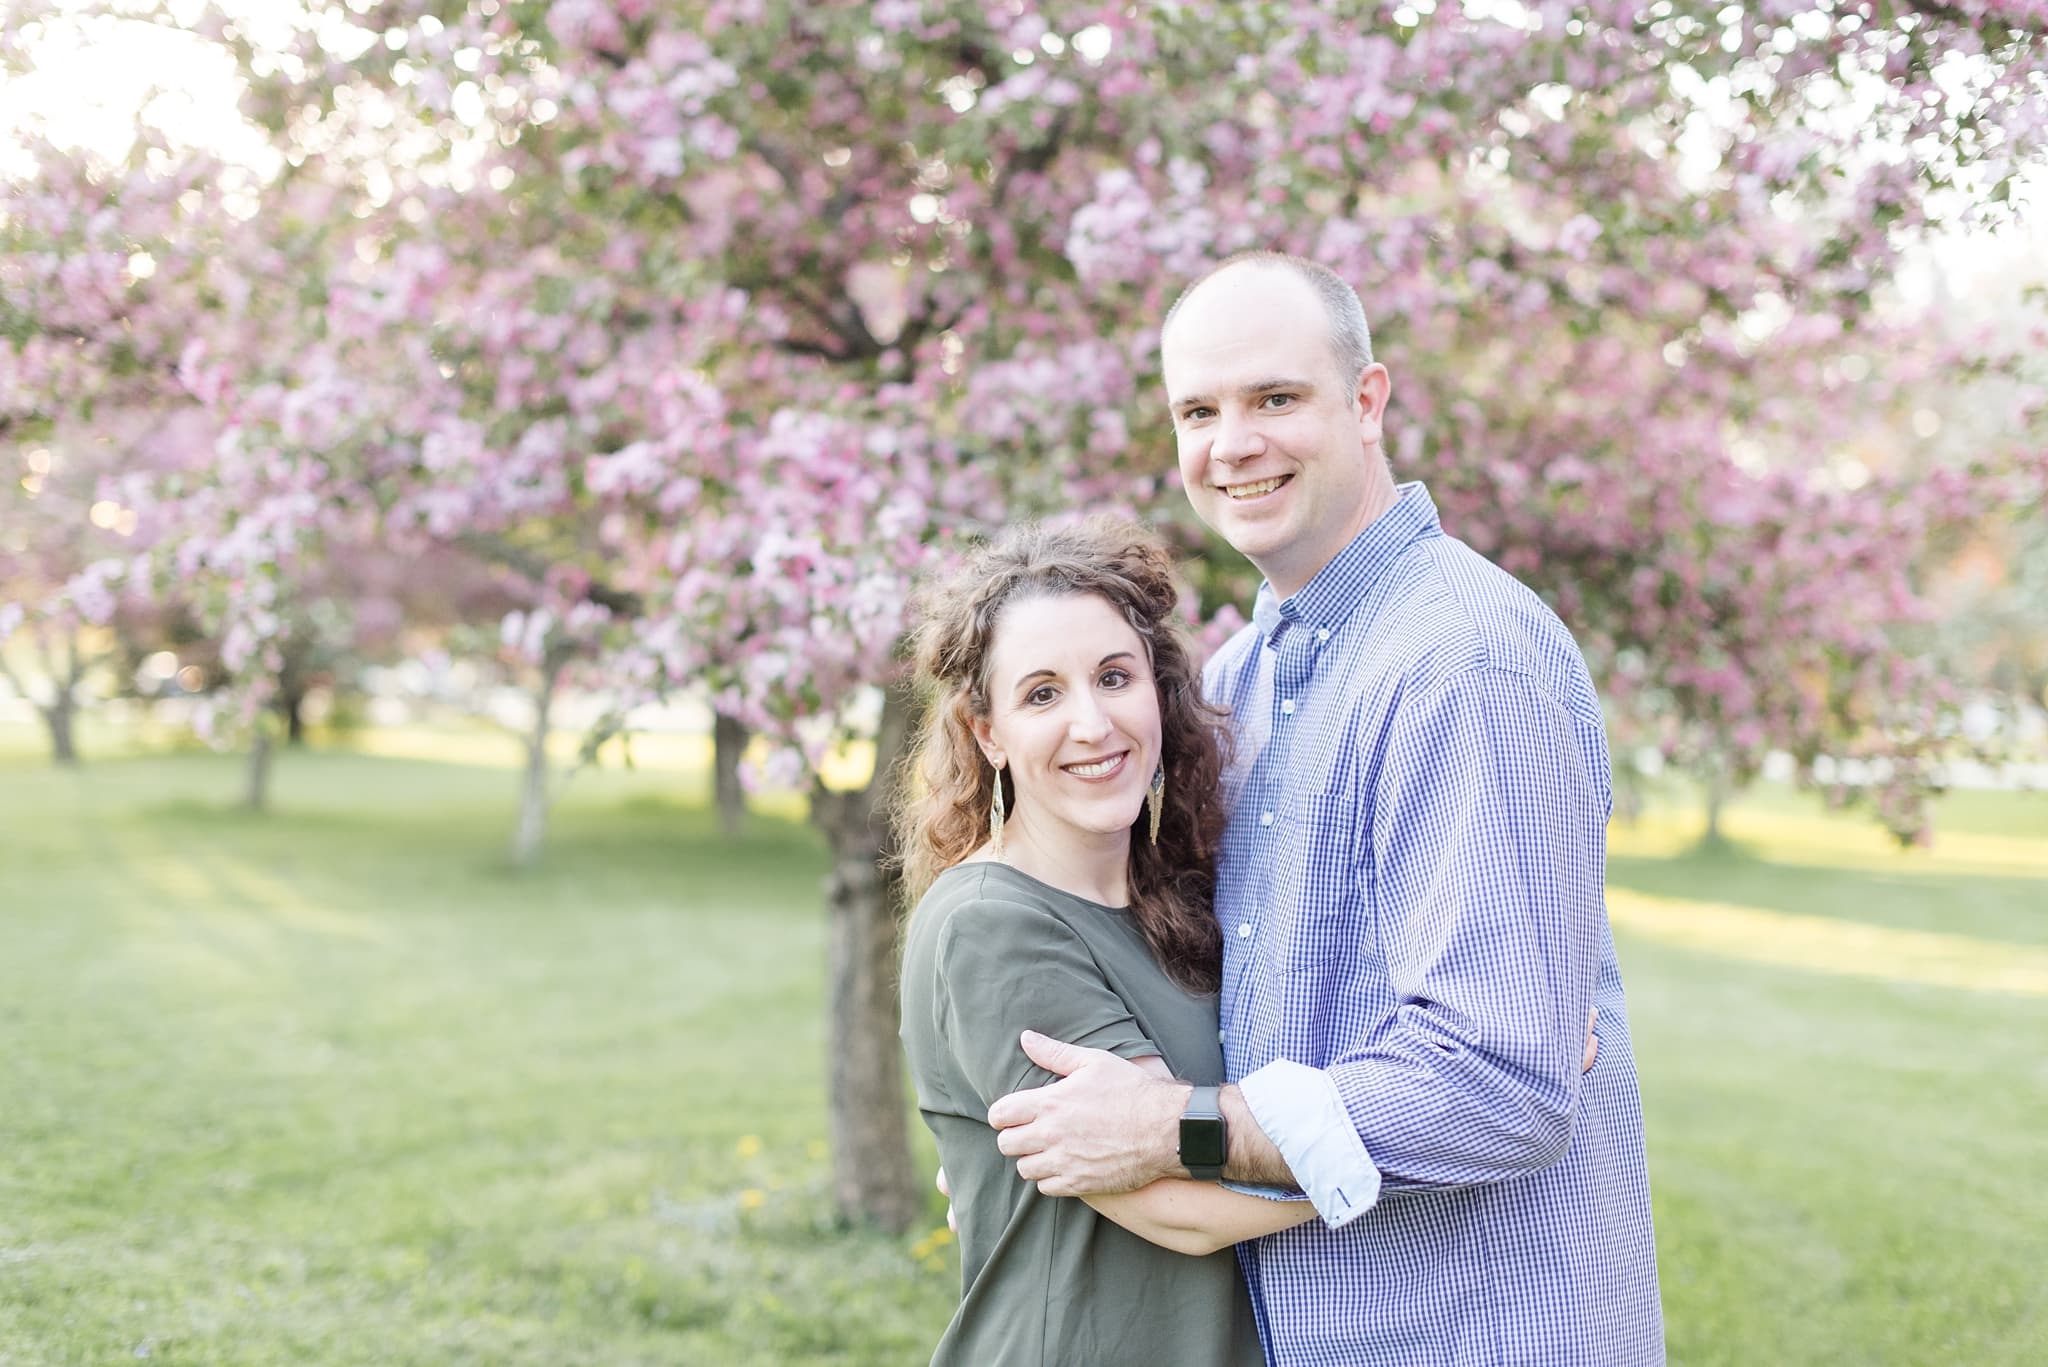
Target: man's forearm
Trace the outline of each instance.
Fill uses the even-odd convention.
[[[1225,1121],[1227,1154],[1223,1175],[1227,1181],[1256,1186],[1294,1187],[1296,1183],[1284,1157],[1262,1129],[1236,1084],[1221,1087],[1217,1100]],[[1192,1084],[1176,1080],[1170,1084],[1171,1106],[1158,1112],[1167,1118],[1167,1127],[1150,1149],[1162,1155],[1163,1166],[1155,1165],[1160,1176],[1186,1178],[1189,1170],[1177,1160],[1179,1116],[1191,1092]],[[1162,1088],[1162,1098],[1170,1093],[1168,1088]]]
[[[1237,1085],[1227,1085],[1219,1092],[1219,1104],[1225,1119],[1228,1148],[1228,1156],[1224,1174],[1228,1180],[1251,1185],[1294,1187],[1298,1185],[1285,1159],[1260,1126]]]

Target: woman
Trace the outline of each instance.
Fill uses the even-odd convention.
[[[935,1352],[935,1365],[1175,1363],[1175,1367],[1232,1367],[1262,1362],[1250,1301],[1229,1245],[1309,1219],[1308,1203],[1271,1201],[1188,1180],[1167,1180],[1125,1195],[1078,1200],[1044,1197],[999,1152],[984,1114],[997,1096],[1052,1080],[1023,1055],[1017,1038],[1026,1027],[1142,1061],[1162,1074],[1210,1085],[1224,1080],[1216,1017],[1222,945],[1210,908],[1214,855],[1225,818],[1219,789],[1225,716],[1205,702],[1178,615],[1170,558],[1155,538],[1132,524],[1103,520],[1070,529],[1013,529],[922,599],[915,666],[931,697],[906,797],[896,814],[911,896],[921,898],[908,926],[903,971],[903,1036],[923,1113],[952,1186],[961,1239],[964,1299]]]

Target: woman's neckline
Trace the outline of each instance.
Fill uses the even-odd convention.
[[[1045,881],[997,859],[963,860],[945,870],[941,876],[955,872],[982,869],[999,869],[1014,878],[1084,905],[1115,914],[1128,914],[1131,909],[1128,905],[1114,906],[1094,900]]]

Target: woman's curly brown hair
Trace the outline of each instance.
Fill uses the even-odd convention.
[[[1006,606],[1046,596],[1099,596],[1119,611],[1147,644],[1160,700],[1166,789],[1158,842],[1150,842],[1144,810],[1133,827],[1129,873],[1131,912],[1156,960],[1173,980],[1189,990],[1214,993],[1220,985],[1221,936],[1212,908],[1215,859],[1226,819],[1220,788],[1228,715],[1202,698],[1198,669],[1178,613],[1179,598],[1171,557],[1155,535],[1133,522],[1100,517],[1071,526],[1024,525],[1008,530],[951,574],[919,593],[913,644],[915,669],[926,703],[922,727],[906,763],[910,770],[892,814],[902,853],[907,898],[914,905],[940,873],[975,851],[987,838],[993,781],[1003,781],[1007,803],[1016,802],[1013,780],[997,776],[975,741],[971,723],[989,713],[988,674],[994,636]]]

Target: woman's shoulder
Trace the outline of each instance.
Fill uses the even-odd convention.
[[[923,923],[933,933],[966,929],[1021,929],[1046,920],[1062,920],[1059,894],[995,860],[964,861],[939,873],[911,916],[914,924]]]
[[[978,957],[1007,954],[1037,955],[1052,951],[1085,953],[1092,958],[1104,943],[1119,943],[1131,935],[1127,912],[1095,904],[1044,883],[1008,865],[992,860],[962,862],[940,873],[912,913],[906,932],[906,948],[914,958],[923,955],[944,958],[966,953]]]

